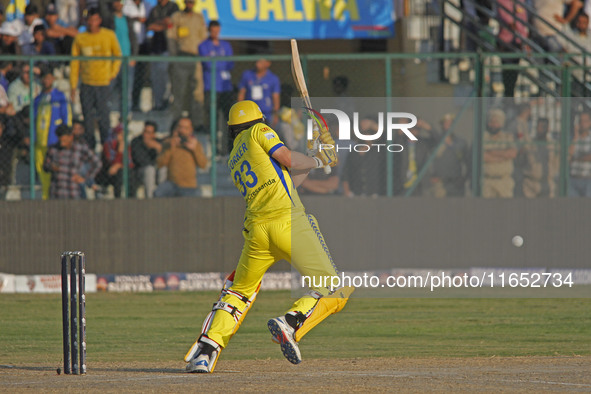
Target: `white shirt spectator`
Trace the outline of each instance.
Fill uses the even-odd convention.
[[[25,45],[30,44],[34,42],[34,36],[33,38],[34,28],[38,25],[43,25],[43,19],[37,18],[28,26],[22,25],[22,30],[20,34],[18,39],[18,43],[21,47]]]
[[[147,12],[146,7],[143,1],[140,1],[138,5],[134,0],[125,0],[124,6],[122,10],[123,14],[129,18],[134,20],[133,25],[133,29],[139,44],[143,43],[145,39],[145,24],[136,19],[143,19],[147,18]]]
[[[565,5],[569,5],[575,0],[534,0],[534,7],[541,18],[545,19],[548,23],[559,31],[563,29],[563,24],[555,19],[555,15],[563,16]],[[557,34],[556,31],[543,22],[538,18],[534,18],[534,25],[541,36],[553,36]]]

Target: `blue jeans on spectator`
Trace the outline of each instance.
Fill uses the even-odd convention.
[[[110,106],[111,110],[118,111],[122,111],[123,103],[121,99],[122,87],[122,77],[123,71],[121,69],[117,76],[111,83],[111,95]],[[127,89],[126,88],[127,98],[127,106],[129,112],[132,108],[132,94],[134,79],[135,70],[135,66],[128,66]],[[122,63],[122,69],[124,66]]]
[[[167,103],[164,98],[168,81],[168,70],[169,62],[151,62],[150,65],[150,73],[152,90],[152,94],[154,102],[154,109],[163,109]],[[168,52],[163,52],[154,56],[168,57]]]
[[[591,197],[591,178],[579,178],[571,177],[569,182],[568,195],[570,197]]]
[[[154,193],[154,197],[158,198],[161,197],[199,197],[200,194],[198,188],[183,188],[178,186],[170,181],[165,181],[158,186]]]

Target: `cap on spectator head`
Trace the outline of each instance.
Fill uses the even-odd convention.
[[[55,4],[51,3],[47,5],[45,12],[46,15],[57,15],[58,13]]]
[[[8,36],[17,37],[21,34],[17,26],[12,22],[5,22],[1,25],[0,30],[0,34]]]
[[[56,129],[55,132],[58,137],[60,137],[66,135],[71,135],[72,133],[72,128],[64,124],[60,124]]]
[[[25,15],[31,15],[36,14],[38,13],[38,9],[36,5],[32,4],[30,4],[26,6],[25,11]]]

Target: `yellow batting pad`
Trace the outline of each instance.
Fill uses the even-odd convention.
[[[297,343],[313,328],[329,316],[342,310],[346,304],[351,294],[354,292],[355,288],[350,286],[346,286],[338,289],[332,294],[328,296],[320,298],[315,308],[310,316],[306,319],[304,323],[295,333],[295,339]]]
[[[230,338],[237,332],[251,306],[255,301],[261,286],[261,283],[259,283],[254,293],[246,303],[238,320],[234,322]],[[235,272],[234,270],[227,278],[220,294],[218,302],[222,301],[223,298],[228,292],[233,283]],[[196,340],[187,353],[184,358],[185,362],[190,362],[199,350],[199,343],[200,335]],[[215,314],[215,310],[212,310],[207,316],[203,325],[201,334],[207,334],[212,320]],[[214,371],[216,365],[220,355],[224,347],[220,346],[215,357],[211,360],[212,364],[210,369],[210,373]]]

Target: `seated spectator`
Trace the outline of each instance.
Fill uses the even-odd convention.
[[[158,167],[167,167],[167,172],[168,180],[159,185],[154,194],[155,197],[173,197],[198,196],[197,181],[197,167],[204,168],[208,165],[208,161],[201,145],[193,133],[193,126],[190,118],[183,117],[175,125],[171,137],[164,141],[163,147],[161,152],[157,159]]]
[[[579,121],[575,128],[574,136],[569,150],[570,166],[570,178],[568,194],[569,197],[591,197],[591,114],[584,112],[579,115]]]
[[[56,51],[54,45],[50,42],[46,40],[46,30],[44,25],[40,24],[40,25],[35,26],[33,35],[34,39],[33,43],[27,44],[22,47],[22,53],[25,55],[55,55]]]
[[[123,179],[124,157],[123,155],[125,146],[123,128],[120,124],[112,130],[111,134],[107,140],[103,145],[102,158],[102,168],[96,179],[96,183],[104,187],[112,185],[114,189],[114,194],[115,198],[120,198],[123,184]],[[133,162],[131,159],[131,150],[128,146],[129,169],[133,169]]]
[[[8,92],[8,97],[14,108],[17,112],[26,106],[30,105],[32,100],[30,96],[30,67],[28,64],[24,64],[21,69],[20,77],[12,82],[9,86]],[[40,92],[42,87],[35,81],[33,81],[33,92],[35,98]],[[34,75],[40,75],[40,69],[34,66]]]
[[[512,177],[514,166],[514,160],[517,154],[514,139],[510,133],[503,131],[505,124],[505,113],[499,109],[493,109],[489,111],[486,130],[483,137],[483,173],[482,196],[486,198],[511,198],[514,194],[514,187],[515,183]]]
[[[535,36],[541,45],[546,51],[554,53],[562,52],[564,49],[558,39],[557,32],[562,30],[564,25],[570,23],[575,17],[579,11],[583,6],[583,2],[579,0],[534,0],[534,6],[540,18],[544,19],[547,23],[539,18],[534,18],[533,24],[536,29]],[[564,17],[564,6],[568,5],[568,11]]]
[[[74,140],[75,142],[84,143],[88,144],[84,136],[85,134],[84,124],[83,120],[77,118],[72,120],[72,132],[74,136]]]
[[[89,179],[93,179],[97,174],[101,167],[100,161],[96,154],[89,149],[87,145],[74,142],[74,138],[71,128],[65,125],[60,125],[56,130],[59,142],[48,149],[43,165],[43,169],[47,172],[51,173],[50,198],[55,199],[81,199],[81,186]]]
[[[72,26],[60,19],[59,19],[56,7],[54,4],[49,4],[46,9],[45,21],[47,25],[46,36],[47,41],[53,44],[58,54],[67,55],[71,54],[71,49],[74,38],[78,33],[77,27]]]
[[[88,146],[88,142],[85,137],[85,133],[84,124],[83,120],[77,118],[72,120],[72,133],[74,137],[74,142],[77,143],[84,144]],[[80,184],[81,194],[81,199],[87,199],[87,192],[86,188],[88,187],[92,189],[96,192],[99,188],[95,183],[95,178],[90,178],[92,179],[87,179],[85,184]]]
[[[24,28],[19,35],[18,42],[21,48],[28,44],[34,43],[34,28],[39,25],[43,25],[43,20],[39,16],[38,10],[37,6],[33,4],[29,4],[25,9],[25,13],[24,18],[25,23]]]
[[[13,105],[10,101],[6,91],[5,90],[3,84],[0,84],[0,113],[1,115],[5,115],[10,117],[15,115],[16,114],[16,110],[15,110]]]
[[[146,121],[144,127],[142,134],[131,141],[131,154],[133,162],[135,166],[134,170],[136,174],[135,178],[144,186],[146,198],[153,198],[156,187],[157,181],[156,160],[159,154],[162,150],[162,145],[156,136],[156,124],[151,121]]]
[[[9,61],[0,61],[0,87],[1,85],[4,89],[4,93],[8,90],[9,84],[10,83],[7,77],[7,74],[12,70],[13,66],[13,62]]]
[[[21,49],[18,43],[18,39],[21,30],[19,26],[22,25],[19,21],[14,21],[10,22],[3,22],[0,28],[1,41],[0,46],[0,54],[12,55],[16,55],[21,54]]]

